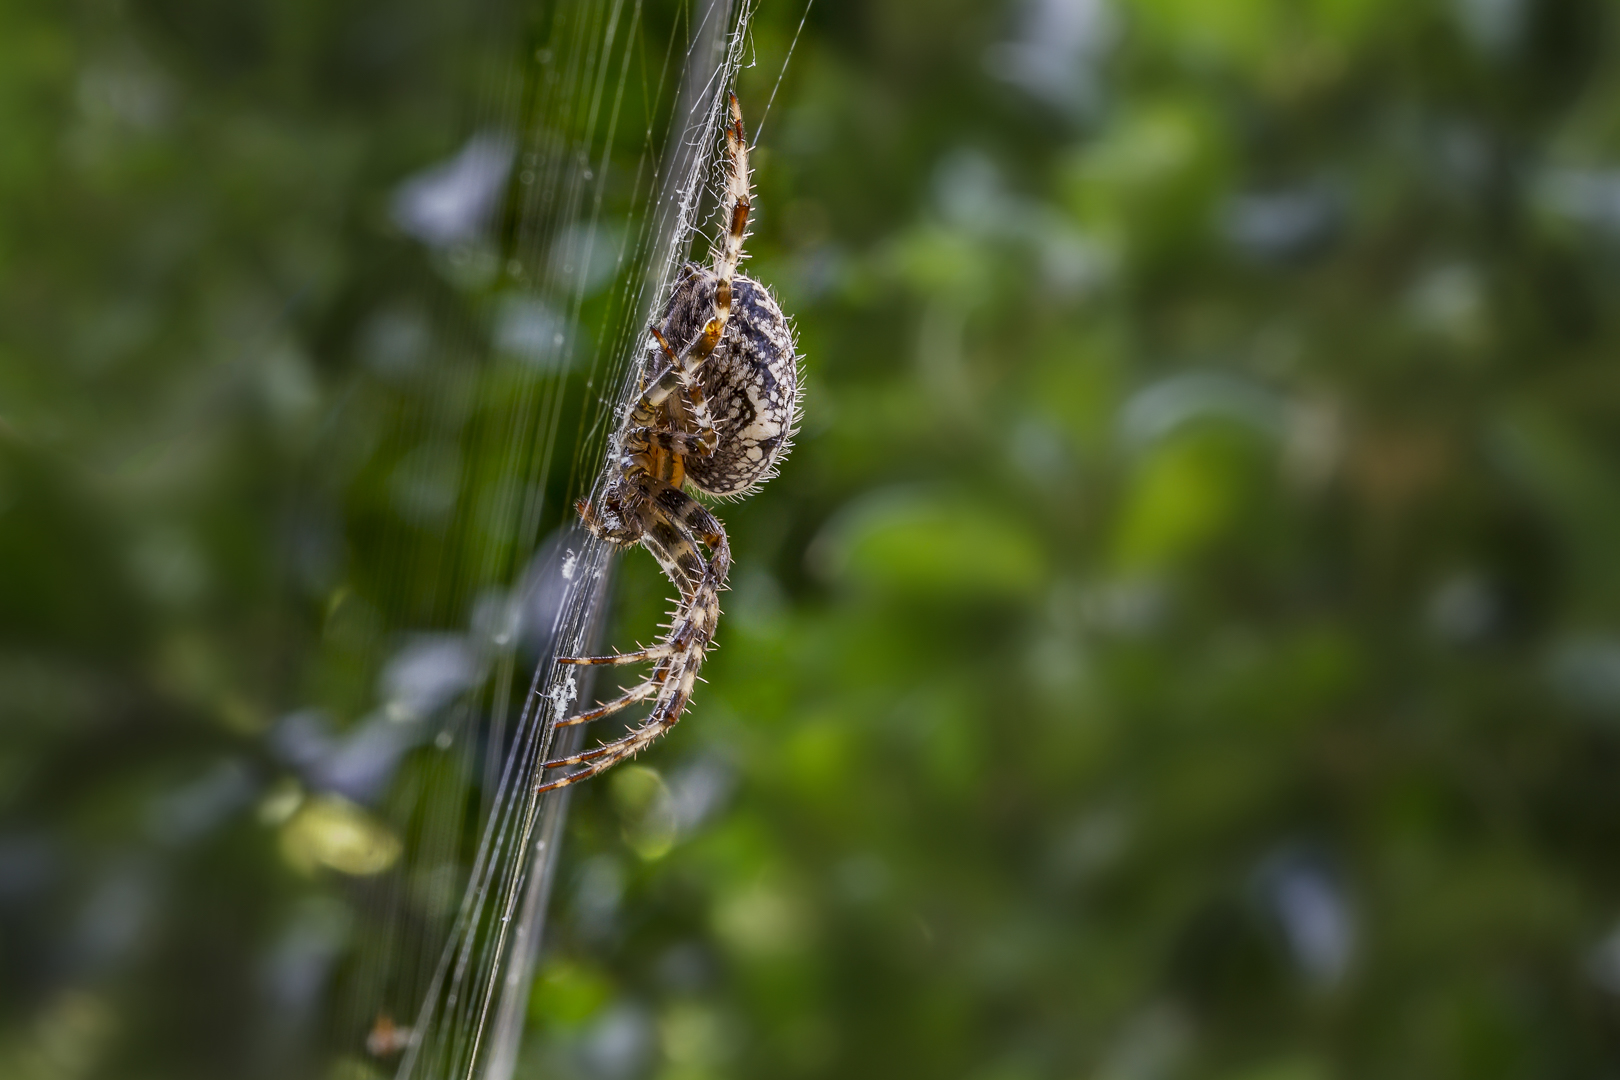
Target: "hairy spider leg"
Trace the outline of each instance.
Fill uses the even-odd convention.
[[[675,453],[707,457],[713,454],[718,445],[719,437],[697,375],[699,368],[713,353],[723,332],[723,323],[717,318],[709,320],[702,332],[677,356],[660,330],[652,327],[650,332],[668,359],[669,365],[654,376],[643,391],[631,418],[647,421],[633,432],[633,437]],[[656,408],[667,405],[671,418],[667,425],[659,425]]]
[[[648,648],[602,656],[558,657],[557,662],[561,664],[586,666],[593,665],[623,665],[639,663],[660,659],[670,656],[675,650],[669,643],[665,642]]]
[[[713,573],[722,585],[729,573],[730,557],[729,542],[719,521],[701,504],[677,488],[642,473],[635,483],[644,506],[653,508],[643,523],[641,539],[646,542],[650,534],[655,542],[647,545],[681,595],[681,602],[672,619],[671,636],[655,646],[604,656],[560,657],[558,663],[577,665],[620,665],[665,659],[680,650],[674,639],[674,627],[701,587],[703,577]],[[695,540],[700,540],[715,554],[706,565],[696,548]],[[677,527],[673,536],[662,535],[664,517]]]
[[[721,216],[727,230],[715,252],[714,272],[720,280],[723,299],[717,294],[716,302],[723,320],[729,316],[731,279],[742,256],[751,206],[751,181],[748,160],[748,149],[740,107],[735,94],[729,94],[730,122],[725,129],[729,165],[721,205]]]
[[[666,662],[654,676],[662,674],[658,697],[645,722],[619,738],[586,751],[544,763],[543,769],[584,766],[576,771],[537,787],[537,791],[544,792],[583,780],[635,755],[655,741],[679,720],[692,693],[712,629],[693,635],[692,647],[678,658]],[[718,587],[711,580],[705,592],[717,595]]]
[[[734,93],[727,96],[732,120],[725,128],[728,156],[727,176],[722,199],[722,215],[730,224],[715,252],[715,315],[706,323],[702,332],[677,355],[668,343],[664,329],[653,327],[649,330],[668,360],[668,366],[648,379],[630,416],[635,425],[627,435],[627,441],[646,449],[656,447],[679,456],[691,454],[707,458],[718,446],[718,436],[696,374],[719,345],[732,310],[732,277],[741,258],[751,207],[751,185],[746,137],[740,108]],[[660,407],[668,414],[668,423],[658,423]],[[650,462],[636,461],[648,472]]]
[[[597,707],[564,720],[558,721],[557,727],[572,726],[589,722],[604,717],[655,695],[659,685],[650,678],[632,688],[624,689],[621,695],[605,702],[600,702]]]
[[[542,769],[584,766],[576,771],[537,787],[538,792],[556,789],[585,779],[637,754],[672,727],[679,720],[691,695],[707,644],[709,631],[692,636],[691,648],[678,657],[664,662],[651,680],[658,688],[657,700],[647,719],[640,725],[619,738],[578,754],[545,762]]]
[[[649,498],[641,505],[645,516],[643,541],[682,596],[666,640],[675,648],[671,655],[662,659],[645,683],[591,712],[594,720],[656,694],[655,702],[645,721],[619,738],[573,755],[543,763],[543,769],[583,766],[536,789],[542,792],[578,782],[638,753],[675,725],[685,710],[720,616],[718,596],[730,568],[729,542],[717,518],[678,488],[649,477],[641,481]],[[697,549],[700,541],[712,555],[706,563]],[[575,717],[564,723],[584,722]]]
[[[682,529],[671,522],[657,520],[657,512],[650,505],[642,504],[647,518],[641,540],[677,588],[679,600],[669,622],[669,632],[661,645],[669,650],[650,674],[647,681],[661,688],[666,683],[676,664],[684,659],[694,636],[694,627],[690,618],[693,602],[700,594],[709,571],[699,558],[695,558],[695,545],[689,535],[683,539],[679,535]],[[691,548],[691,554],[684,557],[670,547],[673,539],[677,549],[684,544]],[[565,760],[546,763],[545,768],[571,763]],[[596,751],[586,751],[588,757]]]

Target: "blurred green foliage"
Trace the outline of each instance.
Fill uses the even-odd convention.
[[[806,428],[782,475],[749,502],[722,508],[738,559],[716,650],[686,723],[637,764],[578,792],[520,1076],[915,1076],[1271,1079],[1606,1076],[1620,1067],[1620,500],[1620,24],[1599,0],[1018,0],[820,0],[811,13],[756,153],[757,226],[748,267],[795,317],[808,375]],[[346,802],[299,799],[266,740],[276,718],[313,705],[352,725],[373,705],[380,667],[405,633],[465,628],[484,589],[510,584],[583,477],[584,372],[556,384],[553,472],[502,456],[544,377],[478,346],[500,289],[400,234],[387,209],[400,179],[456,151],[482,89],[544,5],[19,1],[0,10],[0,1075],[19,1077],[377,1075],[322,993],[356,935],[374,818]],[[762,112],[803,7],[765,4],[738,92],[752,122]],[[621,561],[613,637],[646,637],[669,588],[641,552]],[[285,846],[319,812],[347,830],[327,854]],[[518,521],[508,487],[554,486],[544,521]],[[411,895],[443,909],[446,884],[424,876]],[[647,26],[675,26],[673,7],[648,5]]]

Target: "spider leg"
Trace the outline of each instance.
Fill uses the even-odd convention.
[[[722,586],[728,574],[731,559],[728,539],[718,519],[704,506],[684,491],[668,483],[649,478],[646,488],[650,506],[655,507],[654,523],[664,520],[679,526],[678,535],[686,544],[698,539],[711,550],[711,562],[707,569]]]
[[[718,436],[697,371],[714,351],[724,331],[724,321],[717,317],[709,320],[702,331],[678,356],[658,328],[650,328],[651,334],[666,356],[669,365],[654,375],[643,391],[638,405],[650,419],[657,408],[674,399],[680,404],[672,411],[680,415],[679,430],[650,422],[641,434],[653,444],[684,454],[689,453],[704,457],[711,455],[718,446]]]
[[[622,665],[646,662],[666,658],[672,654],[674,648],[667,643],[627,652],[603,656],[558,657],[557,662],[561,664],[580,665]]]
[[[729,316],[731,279],[741,258],[751,207],[751,187],[747,145],[741,112],[735,93],[729,96],[730,123],[725,126],[728,161],[726,181],[721,203],[722,220],[728,228],[715,252],[714,271],[722,286],[717,294],[717,307],[723,310],[722,318]]]
[[[569,766],[587,763],[606,756],[619,755],[635,744],[651,740],[646,738],[648,723],[631,730],[619,738],[578,753],[546,762],[543,767],[549,769]]]
[[[658,686],[653,680],[649,679],[613,699],[601,703],[595,708],[558,722],[557,726],[571,726],[590,722],[611,714],[656,694]]]
[[[619,738],[582,752],[543,763],[542,770],[584,765],[585,767],[536,787],[538,793],[570,785],[597,774],[639,753],[671,728],[679,720],[690,697],[703,654],[699,650],[688,655],[672,688],[667,677],[652,711],[643,723]]]
[[[590,762],[583,768],[552,781],[537,786],[536,793],[542,793],[571,785],[596,775],[627,759],[632,758],[653,741],[662,730],[639,741],[635,746],[616,747],[612,753]],[[546,762],[545,769],[565,764],[565,761]]]
[[[663,680],[656,703],[645,722],[619,738],[573,755],[544,763],[542,769],[564,768],[574,766],[586,766],[537,787],[538,793],[570,785],[590,777],[634,756],[655,741],[678,722],[692,694],[703,659],[703,648],[697,648],[686,654],[677,672],[672,666]],[[708,594],[693,599],[717,610],[718,582],[710,575],[699,592]],[[708,635],[704,635],[703,642],[706,646]]]
[[[701,504],[668,483],[648,477],[641,480],[648,500],[643,504],[645,519],[641,541],[660,563],[681,597],[664,642],[653,649],[669,649],[646,681],[611,702],[560,723],[573,724],[603,717],[653,695],[657,699],[642,724],[609,743],[541,764],[542,770],[584,766],[536,788],[542,792],[576,783],[638,753],[671,728],[679,720],[691,696],[719,617],[718,596],[730,568],[729,542],[718,520]],[[697,548],[700,541],[711,553],[706,562]]]
[[[680,627],[685,603],[711,568],[696,547],[699,539],[712,550],[722,583],[730,568],[729,544],[718,520],[693,498],[667,483],[643,476],[636,485],[637,507],[645,520],[638,522],[637,535],[678,590],[684,603],[677,607],[670,634],[659,645],[607,656],[559,657],[557,663],[576,665],[619,665],[666,659],[680,650]]]
[[[733,274],[742,256],[751,206],[748,149],[739,104],[734,94],[728,96],[732,121],[725,127],[728,161],[721,210],[728,227],[715,252],[716,284],[713,315],[678,355],[668,342],[669,322],[648,329],[667,360],[667,366],[646,378],[631,414],[643,446],[656,446],[679,454],[712,455],[718,447],[718,435],[697,375],[700,367],[712,355],[722,339],[731,314]],[[672,429],[657,424],[659,410],[667,405],[679,427]]]
[[[718,444],[718,433],[712,428],[700,434],[677,431],[670,431],[653,428],[643,428],[634,433],[649,445],[658,447],[685,456],[707,457],[713,453]]]

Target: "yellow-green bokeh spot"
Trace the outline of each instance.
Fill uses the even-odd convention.
[[[701,1003],[681,1001],[673,1004],[658,1018],[659,1039],[666,1059],[677,1075],[694,1077],[711,1075],[730,1055],[734,1034],[730,1032],[724,1018],[715,1008]]]
[[[808,933],[808,914],[802,901],[779,881],[760,879],[719,898],[713,913],[713,925],[717,936],[739,954],[755,959],[775,959],[797,951],[804,945]]]
[[[380,873],[394,865],[402,851],[401,841],[386,825],[362,808],[338,796],[326,794],[307,798],[292,817],[281,827],[280,846],[285,861],[302,873],[313,874],[317,869],[326,868],[356,876],[368,876]]]
[[[957,297],[982,295],[988,283],[989,273],[978,248],[970,238],[940,227],[925,227],[908,233],[895,243],[889,253],[891,266],[897,276],[923,294]]]
[[[673,800],[667,785],[656,770],[642,766],[624,766],[612,773],[611,794],[621,819],[621,833],[627,845],[645,860],[655,860],[668,853],[675,843],[678,827]]]

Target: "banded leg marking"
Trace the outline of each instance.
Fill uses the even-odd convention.
[[[727,287],[742,255],[751,205],[751,182],[748,160],[748,148],[740,107],[734,94],[729,96],[730,123],[724,128],[729,165],[722,205],[722,219],[728,228],[715,253],[714,272]],[[728,307],[730,297],[725,298]]]
[[[663,659],[673,655],[674,649],[668,642],[658,645],[627,652],[601,656],[557,657],[558,664],[577,665],[619,665],[639,663]]]
[[[653,680],[647,680],[617,697],[606,702],[600,703],[597,707],[564,720],[558,721],[557,727],[572,726],[590,722],[615,712],[637,702],[645,700],[658,692],[659,687]]]

